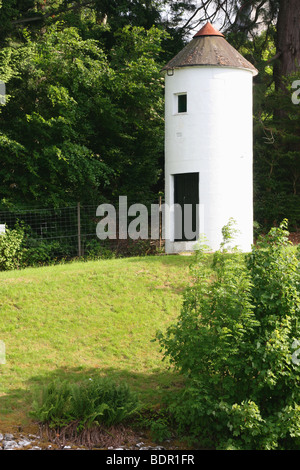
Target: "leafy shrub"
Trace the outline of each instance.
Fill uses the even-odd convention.
[[[139,418],[136,420],[135,425],[142,429],[148,429],[152,440],[159,443],[163,441],[172,437],[172,431],[171,431],[173,423],[171,421],[171,417],[169,413],[167,408],[151,409],[153,408],[144,408],[140,414]]]
[[[89,240],[85,243],[84,250],[84,259],[89,260],[107,259],[111,259],[115,258],[115,254],[110,248],[105,246],[105,244],[103,245],[97,240]]]
[[[37,392],[32,407],[31,416],[41,423],[48,424],[50,428],[61,428],[70,424],[76,422],[78,430],[95,425],[101,425],[110,426],[121,422],[129,418],[132,414],[136,412],[139,406],[137,397],[129,388],[126,384],[117,385],[106,379],[99,378],[87,380],[81,383],[73,384],[66,381],[55,381],[43,387],[42,390]]]
[[[24,238],[24,230],[20,227],[11,230],[6,228],[5,234],[0,234],[0,271],[15,269],[22,267],[25,252],[22,246]]]
[[[25,266],[37,266],[53,264],[56,260],[62,249],[59,241],[42,241],[31,239],[24,243],[26,247],[24,251],[23,262]]]
[[[157,418],[157,419],[150,422],[149,425],[150,433],[151,437],[154,441],[159,443],[162,442],[167,439],[171,438],[172,435],[168,424],[167,420],[163,418]]]
[[[180,430],[217,448],[256,449],[295,448],[300,449],[300,367],[292,360],[294,340],[300,340],[300,327],[298,320],[300,311],[299,282],[299,261],[288,241],[287,220],[277,228],[273,228],[265,238],[261,236],[249,255],[243,255],[235,249],[230,253],[223,248],[215,253],[211,264],[207,270],[204,261],[204,254],[200,249],[193,267],[194,284],[186,290],[181,314],[177,323],[170,326],[164,334],[158,332],[157,337],[165,356],[186,378],[186,386],[176,401],[169,406]],[[222,233],[229,237],[228,228]]]
[[[68,241],[64,240],[42,240],[34,238],[36,236],[30,227],[23,222],[17,222],[13,229],[6,229],[5,233],[0,235],[0,270],[9,270],[23,268],[30,266],[36,266],[49,265],[64,261],[72,258],[74,250]]]

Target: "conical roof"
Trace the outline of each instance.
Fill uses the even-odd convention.
[[[222,33],[217,30],[208,22],[180,52],[163,67],[162,71],[167,71],[176,68],[195,66],[212,66],[236,68],[250,70],[254,76],[258,74],[257,69],[248,61],[234,48],[227,42]]]

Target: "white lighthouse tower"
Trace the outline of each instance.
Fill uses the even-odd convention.
[[[236,222],[236,228],[240,231],[234,242],[243,251],[249,251],[253,242],[253,137],[252,111],[253,78],[258,72],[246,59],[239,54],[211,24],[207,23],[194,37],[190,43],[163,68],[165,75],[165,206],[171,210],[165,210],[165,249],[167,253],[193,250],[200,234],[204,234],[212,251],[219,249],[222,238],[222,228],[233,218]]]

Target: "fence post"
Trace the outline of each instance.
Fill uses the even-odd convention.
[[[77,221],[78,243],[78,257],[80,258],[82,253],[81,252],[81,222],[80,218],[81,214],[80,207],[80,202],[78,202],[77,205]]]
[[[161,212],[162,198],[163,197],[159,196],[159,246],[161,250],[162,240],[162,214]]]

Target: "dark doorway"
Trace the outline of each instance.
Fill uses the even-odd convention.
[[[183,173],[183,174],[174,174],[174,204],[181,206],[181,211],[175,208],[174,215],[174,241],[193,241],[197,239],[198,223],[197,205],[199,204],[199,173]]]

